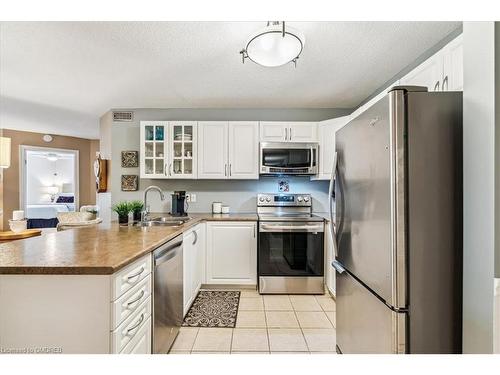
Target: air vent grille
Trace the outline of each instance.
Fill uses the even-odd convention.
[[[116,122],[129,122],[133,121],[133,112],[131,111],[113,111],[113,121]]]

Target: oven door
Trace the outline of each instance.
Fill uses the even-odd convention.
[[[261,160],[260,174],[295,174],[304,175],[315,174],[317,171],[317,144],[303,143],[292,144],[288,143],[283,143],[265,142],[261,144],[260,160]]]
[[[270,222],[260,221],[259,226],[258,269],[259,276],[323,277],[324,273],[324,226],[323,222]]]

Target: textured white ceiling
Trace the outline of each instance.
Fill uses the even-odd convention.
[[[77,22],[52,23],[23,22],[0,24],[0,126],[87,137],[98,137],[98,117],[111,108],[353,108],[395,74],[459,26],[457,22],[290,22],[290,26],[298,28],[305,34],[306,44],[296,69],[290,64],[277,68],[264,68],[247,61],[243,66],[239,52],[249,35],[265,25],[261,22]]]

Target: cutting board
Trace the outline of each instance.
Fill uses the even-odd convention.
[[[11,231],[8,231],[0,232],[0,241],[9,241],[28,238],[41,235],[42,230],[38,229],[30,229],[16,233]]]

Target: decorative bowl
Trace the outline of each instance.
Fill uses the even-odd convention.
[[[9,226],[12,232],[17,233],[27,230],[27,221],[26,219],[24,220],[9,220]]]

